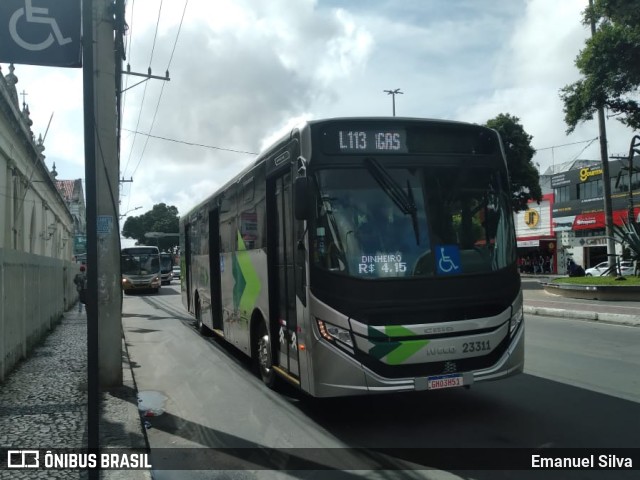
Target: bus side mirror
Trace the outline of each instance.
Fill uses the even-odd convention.
[[[308,219],[309,215],[308,186],[308,177],[299,177],[295,179],[294,188],[294,213],[296,220],[304,220]]]

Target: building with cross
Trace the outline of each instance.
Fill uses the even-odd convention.
[[[54,258],[71,259],[73,246],[73,218],[44,161],[44,145],[41,135],[37,141],[31,129],[32,123],[29,108],[24,99],[21,108],[16,87],[18,79],[14,72],[15,68],[12,64],[7,75],[0,75],[0,248],[6,248]],[[23,99],[27,94],[23,91]]]
[[[22,106],[16,88],[18,81],[14,66],[10,65],[6,74],[0,69],[0,283],[2,295],[0,305],[0,383],[15,364],[27,356],[29,352],[77,300],[78,295],[72,280],[78,269],[71,261],[74,241],[74,218],[61,193],[56,187],[55,177],[45,164],[44,141],[40,136],[36,139],[31,129],[32,123],[24,91]]]

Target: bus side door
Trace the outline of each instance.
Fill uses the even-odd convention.
[[[299,377],[298,343],[297,339],[298,329],[297,322],[295,280],[295,267],[296,241],[294,231],[295,220],[293,214],[293,193],[291,169],[287,167],[278,176],[269,180],[267,197],[271,199],[268,206],[269,224],[270,273],[271,335],[276,364],[294,376]]]

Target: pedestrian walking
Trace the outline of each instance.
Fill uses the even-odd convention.
[[[87,284],[86,269],[85,265],[80,265],[80,272],[75,275],[74,279],[74,283],[78,292],[79,297],[78,306],[78,312],[82,312],[82,305],[86,303],[86,288]]]

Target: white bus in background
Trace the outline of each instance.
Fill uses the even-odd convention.
[[[162,285],[169,285],[173,277],[173,255],[169,253],[160,253],[161,281]]]
[[[159,290],[161,285],[161,269],[160,254],[157,246],[136,246],[121,249],[121,264],[122,286],[124,293],[129,293],[133,291],[140,291],[149,290],[156,294]]]

